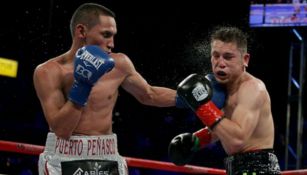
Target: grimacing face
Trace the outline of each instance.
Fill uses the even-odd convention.
[[[220,40],[214,40],[211,44],[211,58],[212,70],[217,80],[221,83],[226,83],[234,79],[240,75],[241,73],[245,71],[245,67],[247,66],[249,58],[249,55],[246,53],[242,53],[235,43],[231,42],[227,43]]]

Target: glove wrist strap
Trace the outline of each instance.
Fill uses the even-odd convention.
[[[212,140],[212,136],[210,130],[206,127],[204,128],[203,128],[193,133],[193,135],[197,137],[197,139],[196,139],[198,142],[197,147],[200,149],[205,147],[209,144],[210,144]]]
[[[187,109],[188,107],[188,106],[181,97],[177,94],[176,95],[175,100],[175,104],[177,108]]]
[[[210,128],[211,130],[220,122],[223,117],[222,117],[224,114],[221,110],[217,108],[215,104],[211,101],[209,101],[201,106],[197,109],[196,114],[200,119],[202,122],[204,124]]]

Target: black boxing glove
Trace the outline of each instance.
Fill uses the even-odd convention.
[[[182,166],[190,162],[193,158],[195,153],[199,150],[203,148],[211,142],[211,134],[208,128],[207,127],[193,133],[183,133],[176,136],[172,139],[169,145],[168,150],[168,155],[170,159],[170,161],[174,163],[175,165]]]
[[[215,98],[221,97],[219,98],[223,100],[218,100],[212,101],[213,94],[214,88],[214,82],[212,78],[199,75],[195,74],[192,74],[186,78],[178,85],[177,89],[177,93],[185,102],[196,114],[203,123],[211,129],[213,129],[223,118],[224,113],[218,107],[223,107],[225,102],[225,95],[219,92]]]
[[[205,76],[211,83],[213,89],[211,101],[220,109],[222,109],[224,106],[226,101],[227,95],[225,87],[218,83],[213,74],[210,73]],[[176,95],[176,100],[175,98],[176,103],[176,107],[179,108],[189,108],[189,107],[188,103],[187,105],[183,98],[178,95],[178,92]]]

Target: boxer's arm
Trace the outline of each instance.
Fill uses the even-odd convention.
[[[201,149],[206,147],[207,145],[216,141],[216,137],[213,134],[208,128],[209,127],[205,127],[193,133],[183,133],[176,136],[172,139],[169,145],[168,150],[168,155],[171,161],[175,164],[181,166],[186,164],[190,162],[193,158],[196,152],[197,152]]]
[[[265,87],[254,82],[247,82],[240,86],[238,93],[238,103],[232,114],[232,116],[228,116],[225,120],[221,121],[219,125],[216,126],[214,132],[221,141],[224,146],[230,154],[236,153],[242,151],[244,145],[254,132],[255,129],[258,124],[261,109],[268,97]]]
[[[123,89],[124,89],[131,94],[141,103],[146,105],[150,105],[154,106],[163,107],[175,106],[176,91],[172,89],[163,87],[153,86],[147,83],[147,82],[136,70],[133,64],[130,59],[126,56],[125,57],[125,63],[123,63],[123,68],[127,71],[126,73],[127,75],[125,79],[122,84]]]
[[[48,64],[41,65],[36,68],[34,72],[33,78],[35,90],[37,95],[39,99],[46,119],[51,130],[58,136],[64,138],[68,138],[76,127],[80,119],[81,113],[81,108],[69,101],[67,101],[61,89],[60,80],[60,68],[54,63],[46,63]]]

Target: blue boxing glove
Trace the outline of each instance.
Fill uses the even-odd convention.
[[[210,80],[212,88],[213,88],[213,92],[211,100],[219,109],[222,109],[224,106],[226,101],[227,95],[225,87],[218,83],[213,74],[207,74],[205,77],[209,80]]]
[[[213,91],[212,97],[211,100],[219,109],[222,109],[224,107],[227,96],[226,90],[222,85],[217,82],[213,74],[207,74],[205,77],[209,80],[210,80]],[[183,98],[176,94],[176,107],[179,108],[189,108],[188,103],[187,105]]]
[[[183,99],[177,94],[176,95],[175,100],[175,104],[177,108],[181,108],[186,109],[184,108],[189,108],[189,107]]]
[[[110,71],[114,66],[114,60],[105,52],[99,47],[95,45],[89,45],[81,48],[76,52],[74,64],[74,82],[71,89],[68,97],[70,101],[76,104],[81,106],[85,106],[89,95],[91,90],[93,86],[101,76]]]

